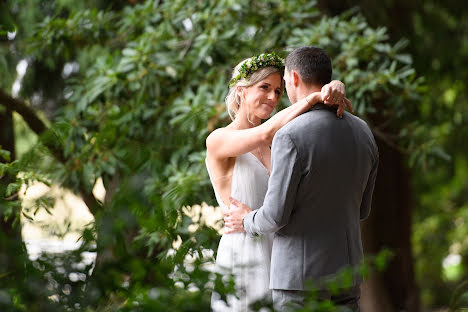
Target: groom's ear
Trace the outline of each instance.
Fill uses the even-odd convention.
[[[299,79],[299,75],[296,70],[291,70],[291,74],[292,82],[293,86],[297,87],[299,83],[300,77]]]

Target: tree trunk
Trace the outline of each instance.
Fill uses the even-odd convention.
[[[0,240],[0,277],[5,273],[6,283],[4,278],[1,284],[9,284],[9,281],[14,282],[24,270],[24,261],[27,255],[22,239],[21,232],[21,227],[19,223],[19,215],[20,211],[14,209],[10,216],[5,219],[5,213],[11,203],[5,196],[5,192],[6,188],[10,182],[14,181],[15,177],[7,174],[0,176]],[[15,154],[13,122],[12,113],[9,109],[0,110],[0,146],[11,153],[11,160],[15,160]],[[1,158],[0,162],[5,162]]]
[[[378,175],[374,192],[372,210],[369,218],[363,222],[362,231],[362,236],[365,254],[376,254],[383,248],[388,248],[395,254],[383,273],[376,273],[363,285],[362,298],[362,312],[385,311],[401,311],[416,312],[420,310],[419,295],[414,276],[413,261],[411,245],[411,187],[409,183],[410,177],[401,154],[384,143],[377,139],[377,143],[379,147],[380,161]]]

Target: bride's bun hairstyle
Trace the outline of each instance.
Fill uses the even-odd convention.
[[[284,70],[283,59],[274,53],[270,53],[268,54],[262,54],[248,58],[240,62],[233,70],[232,78],[229,83],[229,90],[227,95],[225,101],[230,118],[234,120],[237,113],[243,100],[241,96],[237,91],[237,87],[249,87],[265,79],[270,75],[274,73],[279,73],[281,77],[282,91],[284,83],[282,78]]]

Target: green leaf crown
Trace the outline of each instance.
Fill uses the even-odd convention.
[[[279,56],[273,52],[266,54],[261,54],[250,58],[243,62],[239,69],[239,74],[235,77],[230,80],[229,85],[230,88],[234,86],[238,81],[242,79],[247,78],[256,71],[262,68],[272,66],[284,71],[284,60]]]

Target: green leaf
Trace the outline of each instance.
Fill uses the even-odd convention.
[[[0,158],[1,158],[7,162],[10,162],[11,160],[11,152],[6,150],[0,149]]]
[[[408,54],[398,54],[394,56],[397,60],[405,64],[409,64],[408,65],[412,63],[412,59],[410,55]]]
[[[383,271],[386,267],[389,261],[393,258],[394,254],[388,249],[384,249],[376,256],[375,263],[376,269],[380,271]]]
[[[9,183],[8,185],[5,192],[5,196],[8,197],[9,197],[16,193],[20,190],[22,184],[19,182]]]
[[[33,218],[29,215],[23,211],[22,214],[22,215],[30,221],[34,221],[34,218]]]

